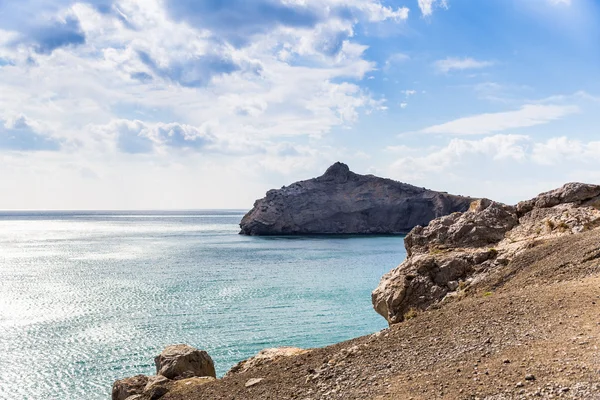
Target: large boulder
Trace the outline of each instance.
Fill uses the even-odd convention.
[[[206,351],[200,350],[184,344],[167,346],[155,359],[155,362],[157,374],[173,380],[195,377],[216,377],[215,367],[212,359]]]
[[[467,212],[453,214],[436,219],[426,227],[416,226],[407,236],[405,241],[408,257],[401,265],[383,276],[378,287],[372,293],[373,307],[391,324],[400,322],[417,310],[425,310],[457,290],[477,283],[497,267],[509,263],[513,257],[539,240],[567,234],[576,234],[600,226],[600,186],[572,183],[559,189],[541,194],[533,199],[520,203],[514,207],[484,199],[473,202]]]
[[[383,234],[406,233],[418,225],[425,225],[435,218],[455,212],[465,212],[473,199],[430,190],[391,180],[368,175],[360,175],[350,171],[347,165],[335,162],[321,177],[294,183],[289,186],[267,192],[266,197],[255,202],[253,209],[244,216],[240,224],[242,234],[251,235],[345,234]]]

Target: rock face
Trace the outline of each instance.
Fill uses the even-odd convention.
[[[338,162],[333,165],[320,177],[295,183],[282,189],[269,191],[265,198],[256,201],[252,210],[245,215],[240,224],[241,234],[252,235],[348,234],[384,234],[407,233],[415,226],[428,224],[433,219],[455,212],[465,212],[473,199],[429,190],[403,183],[370,175],[361,175],[351,172],[347,165]]]
[[[475,285],[497,266],[507,264],[518,254],[538,241],[562,235],[580,233],[600,226],[600,186],[577,183],[569,183],[559,189],[541,194],[531,200],[522,202],[515,206],[509,206],[486,199],[473,202],[467,212],[448,215],[435,220],[425,227],[419,226],[414,228],[405,239],[408,257],[401,265],[384,276],[372,295],[372,300],[375,310],[387,319],[390,324],[401,322],[413,311],[426,309],[448,296],[456,295],[456,291]]]
[[[168,393],[175,391],[182,387],[190,385],[199,386],[215,380],[216,375],[213,361],[206,351],[199,350],[187,345],[174,345],[166,347],[155,359],[157,376],[149,376],[140,375],[115,381],[112,388],[112,400],[158,400]]]

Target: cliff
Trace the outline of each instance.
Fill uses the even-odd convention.
[[[368,175],[361,175],[351,172],[347,165],[338,162],[333,165],[320,177],[294,183],[289,186],[267,192],[266,197],[255,202],[253,209],[244,216],[240,224],[241,234],[252,235],[350,234],[388,234],[407,233],[415,226],[428,224],[431,220],[450,213],[466,211],[473,199],[434,191],[391,180]]]
[[[472,286],[480,286],[488,277],[526,250],[534,247],[550,238],[576,234],[590,230],[600,225],[600,186],[577,183],[570,183],[557,190],[541,194],[532,200],[522,202],[515,206],[509,206],[486,199],[475,201],[467,212],[449,215],[433,221],[426,227],[418,226],[411,231],[405,240],[408,257],[401,265],[383,277],[378,287],[372,294],[374,309],[392,324],[403,321],[407,314],[426,309],[445,299],[450,299]]]

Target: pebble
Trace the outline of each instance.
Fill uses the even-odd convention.
[[[263,381],[264,378],[251,378],[245,383],[245,387],[248,388],[256,385],[262,381]]]

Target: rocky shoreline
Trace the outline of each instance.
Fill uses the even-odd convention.
[[[415,227],[404,240],[408,258],[400,266],[384,276],[371,297],[375,310],[392,324],[403,321],[407,313],[423,310],[447,297],[452,297],[468,286],[476,286],[500,266],[506,265],[519,254],[544,240],[565,235],[577,234],[600,226],[600,186],[575,183],[570,183],[559,189],[541,194],[533,199],[510,206],[486,199],[475,201],[467,212],[453,214],[437,219],[425,227]]]
[[[319,349],[268,349],[234,367],[221,379],[214,379],[214,367],[207,369],[209,354],[183,345],[168,349],[156,359],[157,377],[138,376],[115,382],[112,400],[287,399],[487,399],[491,400],[542,398],[600,399],[600,217],[600,186],[572,183],[511,207],[485,199],[473,201],[467,212],[451,214],[414,228],[404,241],[409,255],[400,266],[385,275],[372,297],[374,307],[390,324],[389,328],[375,334]]]
[[[466,211],[473,199],[430,190],[391,180],[368,175],[360,175],[351,171],[347,165],[339,162],[334,164],[320,177],[295,183],[277,190],[270,190],[264,198],[256,201],[253,208],[243,218],[240,224],[241,234],[250,235],[322,235],[359,234],[363,235],[384,234],[406,234],[415,226],[428,224],[431,220],[450,213]]]

